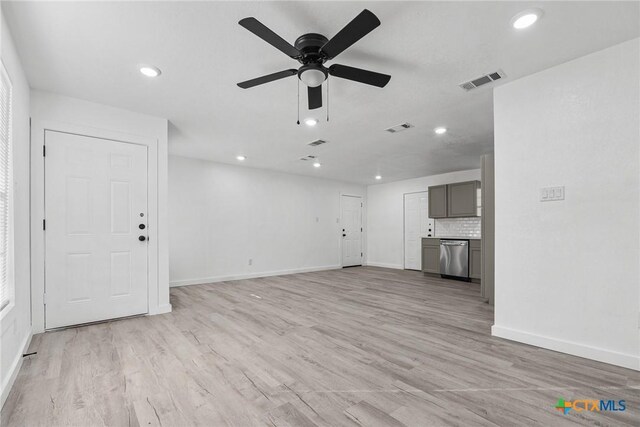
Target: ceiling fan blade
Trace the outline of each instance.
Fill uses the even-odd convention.
[[[296,48],[256,19],[253,17],[248,17],[239,21],[239,24],[265,41],[278,49],[287,55],[293,58],[296,58],[300,56],[300,52]]]
[[[381,24],[377,16],[365,8],[364,10],[349,23],[321,48],[327,59],[334,58]]]
[[[247,89],[259,85],[263,84],[277,80],[287,77],[292,76],[297,74],[297,69],[289,69],[256,78],[242,82],[237,84],[240,88]]]
[[[386,85],[390,80],[392,76],[361,69],[338,64],[335,64],[329,67],[329,75],[336,77],[346,79],[366,84],[376,86],[381,88],[386,86]]]
[[[310,110],[316,109],[322,107],[322,85],[315,87],[308,87],[308,104]]]

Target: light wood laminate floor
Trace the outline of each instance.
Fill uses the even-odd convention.
[[[629,370],[491,337],[492,310],[480,300],[478,285],[425,277],[419,272],[363,267],[177,288],[171,289],[172,314],[136,318],[36,335],[29,350],[39,353],[26,359],[2,413],[2,426],[62,425],[161,426],[311,426],[548,425],[640,425],[640,373]],[[553,408],[559,398],[626,399],[626,412],[575,413],[563,414]]]

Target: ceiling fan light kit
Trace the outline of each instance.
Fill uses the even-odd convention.
[[[298,71],[298,76],[301,81],[307,86],[311,88],[317,87],[321,85],[327,78],[328,74],[326,68],[319,66],[315,64],[306,64],[301,67]]]
[[[324,63],[333,59],[381,24],[379,20],[370,10],[365,9],[341,30],[330,40],[321,34],[309,33],[298,37],[293,46],[252,16],[241,20],[239,24],[262,39],[301,64],[299,69],[289,69],[238,83],[239,87],[246,89],[259,85],[295,75],[307,86],[308,104],[310,110],[322,107],[322,85],[331,76],[354,81],[382,88],[389,82],[391,76],[379,73],[338,64],[334,64],[327,68]]]

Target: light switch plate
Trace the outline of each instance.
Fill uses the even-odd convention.
[[[556,187],[547,187],[541,188],[540,193],[540,201],[557,201],[565,199],[565,186],[558,186]]]

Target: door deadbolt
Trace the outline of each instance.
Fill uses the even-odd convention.
[[[146,228],[145,224],[139,224],[139,229],[143,230],[144,229]]]
[[[141,235],[138,239],[142,242],[146,240],[146,237]]]

